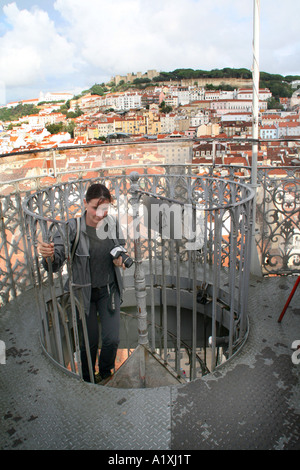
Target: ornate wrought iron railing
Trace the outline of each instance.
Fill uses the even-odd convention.
[[[281,167],[279,177],[277,168],[275,175],[273,168],[258,168],[258,190],[256,220],[256,245],[263,275],[275,274],[280,275],[295,274],[300,272],[300,223],[299,219],[300,181],[300,172],[299,167]],[[29,194],[50,185],[49,178],[42,176],[37,177],[29,177],[2,183],[0,199],[0,231],[1,235],[0,244],[0,305],[4,305],[33,284],[28,267],[26,248],[26,239],[22,206],[22,200]],[[230,167],[204,167],[200,166],[201,173],[212,176],[221,174],[233,180],[238,180],[242,171],[246,173],[242,181],[249,182],[250,168]],[[185,165],[177,167],[182,176],[181,181],[185,182],[185,176],[199,173],[199,165]],[[80,170],[71,174],[76,185],[75,175],[80,180],[89,176],[90,172]],[[153,170],[163,175],[170,173],[170,166],[158,165]],[[104,178],[109,173],[109,169],[99,169],[92,172],[94,177]],[[125,188],[117,186],[121,176],[115,175],[117,193],[121,195]],[[151,171],[151,167],[137,166],[133,167],[146,174]],[[53,180],[53,184],[62,181],[64,175],[60,174]],[[118,172],[125,175],[129,167],[120,167]]]
[[[88,146],[81,147],[18,153],[14,155],[2,156],[0,160],[1,245],[0,255],[1,283],[0,304],[4,303],[28,286],[31,282],[27,267],[26,254],[24,250],[24,223],[20,208],[22,199],[29,193],[57,183],[69,182],[87,178],[124,175],[135,169],[145,174],[152,173],[163,175],[175,171],[182,176],[182,182],[185,175],[199,174],[213,176],[250,183],[251,179],[251,167],[231,165],[192,165],[186,162],[191,161],[193,145],[191,140],[180,142],[170,142]],[[258,194],[256,209],[256,243],[262,274],[267,275],[273,274],[282,275],[299,273],[300,247],[299,210],[300,174],[299,165],[285,167],[259,167],[257,172]],[[171,162],[171,164],[159,164],[155,161]]]
[[[244,266],[239,257],[241,235],[233,231],[237,220],[240,216],[231,211],[240,211],[244,195],[235,189],[243,185],[228,188],[226,180],[249,183],[251,169],[247,167],[183,165],[157,165],[149,167],[136,164],[130,168],[126,166],[117,169],[101,168],[92,171],[84,169],[58,172],[53,180],[55,185],[50,188],[48,175],[20,178],[19,180],[3,182],[1,188],[1,247],[0,260],[1,304],[5,304],[24,290],[46,281],[45,273],[38,270],[37,238],[52,231],[58,219],[67,221],[69,217],[78,215],[81,209],[81,201],[87,185],[92,180],[100,180],[110,187],[118,202],[125,204],[123,211],[118,203],[118,215],[131,214],[132,208],[128,205],[130,184],[129,172],[134,168],[139,172],[139,194],[146,196],[150,194],[173,200],[179,205],[199,202],[210,193],[212,202],[218,200],[238,204],[239,209],[220,209],[223,216],[217,215],[215,223],[205,200],[206,240],[203,249],[184,253],[181,242],[177,240],[145,240],[140,247],[143,259],[147,259],[146,271],[147,295],[159,300],[159,310],[150,306],[150,313],[147,317],[151,324],[149,328],[149,340],[152,350],[160,338],[160,352],[165,361],[170,352],[165,346],[177,344],[178,330],[169,322],[166,334],[163,321],[170,316],[162,301],[168,294],[169,308],[177,310],[179,296],[183,307],[191,312],[205,309],[206,317],[208,312],[218,320],[222,314],[225,318],[229,310],[237,312],[236,304],[230,307],[228,286],[234,284],[216,276],[216,280],[210,278],[215,263],[222,268],[222,274],[233,276],[233,259],[239,259],[240,266]],[[263,275],[299,273],[300,245],[299,212],[299,166],[277,169],[260,167],[258,171],[257,207],[256,216],[256,241]],[[196,337],[187,345],[181,335],[181,344],[185,346],[190,364],[190,378],[196,373],[196,362],[204,371],[208,362],[200,357]],[[62,317],[62,311],[67,312],[70,298],[61,297],[63,308],[47,304],[47,322],[53,326],[54,314],[63,322],[58,329],[63,328],[66,332],[71,316]],[[208,303],[198,303],[191,285],[193,268],[202,265],[202,272],[196,275],[198,300]],[[41,218],[34,216],[29,222],[22,209],[22,201],[31,195],[28,210],[37,215],[40,210]],[[222,235],[217,258],[213,255],[216,226]],[[134,281],[127,275],[128,291],[134,290]],[[230,354],[234,353],[234,346],[239,343],[239,338],[233,336]],[[50,289],[60,289],[61,281],[55,280]],[[133,240],[129,240],[128,249],[133,254],[135,248]],[[175,355],[174,362],[177,372],[180,365],[179,356]],[[220,292],[212,292],[212,285],[222,286]],[[236,264],[235,276],[236,282],[241,282]],[[174,282],[180,279],[180,289],[174,288]],[[222,176],[217,189],[215,176]],[[198,312],[190,321],[196,325]],[[73,341],[62,348],[74,348]],[[235,240],[236,252],[232,251],[232,240]],[[209,368],[213,367],[214,359],[210,359]],[[247,229],[250,215],[247,211]],[[29,235],[30,231],[35,234],[33,239]],[[220,293],[222,308],[219,310]],[[41,292],[37,291],[39,303]],[[227,319],[224,324],[230,329]],[[211,307],[215,297],[215,308]],[[49,337],[50,344],[55,340]],[[222,197],[221,186],[225,192]],[[198,178],[200,172],[204,178]],[[151,272],[155,273],[151,281]],[[158,256],[153,257],[154,250]]]
[[[217,331],[227,332],[223,348],[227,357],[231,357],[244,340],[247,330],[247,304],[252,226],[251,216],[254,193],[251,188],[240,183],[208,177],[185,176],[183,185],[182,175],[141,175],[134,173],[129,176],[99,179],[110,188],[116,199],[116,214],[127,242],[129,253],[135,258],[135,273],[125,275],[125,285],[129,294],[123,308],[136,306],[138,343],[148,346],[154,354],[158,352],[166,365],[171,351],[174,356],[176,375],[180,377],[182,349],[187,350],[190,358],[189,378],[195,378],[198,370],[213,370],[221,359]],[[24,202],[24,223],[27,235],[27,254],[32,278],[35,284],[41,319],[41,333],[42,343],[46,350],[61,366],[70,368],[72,372],[80,371],[78,314],[81,321],[83,339],[88,342],[84,315],[81,307],[79,286],[73,286],[70,256],[66,260],[65,268],[55,276],[50,269],[47,277],[43,271],[37,248],[39,238],[50,241],[54,231],[58,230],[65,245],[66,252],[70,254],[70,245],[67,220],[80,212],[82,199],[90,180],[81,180],[76,182],[53,186],[30,195]],[[211,335],[209,365],[207,359],[207,337],[203,339],[203,331],[199,331],[199,326],[205,316],[211,318],[211,325],[207,330]],[[68,294],[63,291],[64,275],[69,277]],[[175,347],[170,347],[170,336],[177,338]],[[157,335],[157,326],[162,330],[162,345]],[[73,354],[75,350],[77,360],[75,364]],[[130,290],[135,292],[135,297],[130,296]],[[200,357],[204,349],[204,360]],[[146,315],[149,307],[151,315]],[[148,337],[148,322],[150,326]]]
[[[168,349],[168,306],[176,307],[176,318],[174,330],[177,340],[175,351],[176,370],[179,374],[180,365],[179,354],[181,349],[182,307],[191,311],[190,324],[191,329],[190,346],[190,376],[195,379],[198,360],[202,371],[207,368],[206,359],[202,360],[197,352],[201,347],[200,333],[198,327],[200,313],[211,318],[211,358],[210,371],[216,366],[217,328],[225,327],[228,333],[226,351],[227,357],[231,357],[234,351],[244,340],[247,328],[246,322],[252,224],[251,216],[254,193],[249,187],[239,183],[208,177],[189,177],[187,186],[182,184],[181,176],[169,175],[164,191],[152,181],[136,175],[136,184],[132,186],[133,205],[136,205],[135,217],[139,217],[139,201],[144,199],[143,212],[143,221],[146,217],[146,253],[142,252],[141,237],[137,237],[135,252],[137,257],[136,278],[143,281],[144,269],[148,276],[152,329],[150,342],[152,350],[156,349],[155,322],[155,294],[158,288],[160,293],[161,319],[164,335],[164,340],[160,355],[167,361]],[[137,305],[142,324],[140,330],[145,332],[146,307],[143,294],[141,300],[137,295]],[[206,338],[202,347],[205,357],[206,353]],[[142,342],[148,341],[142,334]],[[142,268],[142,259],[147,261]]]
[[[267,168],[261,168],[258,173],[257,210],[256,225],[257,227],[257,244],[262,266],[262,270],[264,275],[274,274],[281,275],[300,273],[300,166],[297,168],[280,168],[280,177],[278,177],[278,171]]]

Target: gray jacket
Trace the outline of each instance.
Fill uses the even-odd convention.
[[[72,263],[72,269],[73,283],[76,287],[81,286],[81,290],[83,297],[84,309],[86,314],[89,314],[91,293],[91,278],[89,256],[89,239],[86,232],[86,227],[85,212],[80,218],[80,230],[79,239]],[[58,231],[53,238],[54,247],[55,249],[54,260],[52,264],[53,272],[57,272],[66,260],[65,245]],[[107,216],[107,219],[113,239],[116,237],[116,242],[121,245],[125,246],[125,240],[123,239],[118,226],[117,220],[111,216]],[[69,228],[69,232],[70,246],[72,247],[76,237],[77,227],[77,223],[75,217],[68,222]],[[122,300],[123,285],[121,272],[119,267],[115,266],[116,277],[121,299]],[[43,266],[48,271],[48,262],[43,258]],[[65,290],[69,291],[69,279],[65,286]]]

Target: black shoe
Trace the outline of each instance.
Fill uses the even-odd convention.
[[[111,378],[112,378],[112,374],[107,375],[103,376],[105,377],[101,376],[99,373],[95,375],[95,383],[99,385],[106,385],[107,381],[108,383]]]

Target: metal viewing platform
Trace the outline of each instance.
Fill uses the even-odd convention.
[[[83,382],[67,375],[43,354],[39,336],[38,314],[32,290],[25,293],[2,309],[0,321],[1,338],[6,344],[6,364],[0,366],[1,411],[0,444],[2,450],[94,449],[105,450],[225,450],[229,449],[300,450],[300,364],[292,363],[292,343],[299,338],[299,325],[300,313],[299,292],[295,294],[281,323],[276,322],[294,283],[294,277],[251,278],[249,293],[249,333],[247,341],[240,353],[210,374],[186,384],[144,389],[109,388]]]
[[[297,168],[286,170],[286,178],[273,176],[271,170],[259,169],[256,205],[256,253],[264,278],[250,273],[252,230],[253,191],[244,169],[223,168],[222,178],[215,167],[199,176],[199,167],[177,165],[158,169],[109,175],[108,169],[99,169],[98,174],[81,174],[78,178],[43,186],[40,179],[4,184],[1,205],[2,260],[0,338],[6,348],[0,366],[1,396],[1,420],[0,443],[2,449],[104,449],[108,450],[265,449],[300,449],[300,433],[300,367],[296,348],[300,338],[299,316],[300,312],[299,291],[295,293],[280,324],[278,318],[295,283],[298,266],[298,250],[299,181]],[[40,237],[48,239],[58,228],[68,251],[68,220],[82,212],[82,199],[89,182],[101,181],[110,188],[117,202],[117,217],[133,230],[127,238],[128,250],[136,263],[124,273],[125,290],[122,317],[120,351],[124,353],[112,379],[106,386],[83,382],[81,378],[74,305],[80,310],[80,298],[71,285],[68,294],[61,289],[71,269],[70,258],[58,274],[44,273],[36,245]],[[15,185],[15,190],[7,194],[7,188]],[[156,217],[148,217],[153,209]]]

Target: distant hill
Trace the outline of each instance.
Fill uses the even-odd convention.
[[[184,85],[196,83],[200,86],[207,86],[211,89],[229,89],[252,86],[252,72],[244,68],[235,69],[226,67],[222,69],[213,69],[209,71],[179,68],[171,72],[162,72],[152,80],[148,79],[137,79],[130,83],[124,83],[124,81],[117,86],[112,83],[104,84],[95,84],[89,89],[83,91],[81,95],[73,98],[75,100],[79,97],[88,93],[102,95],[108,92],[124,91],[130,88],[135,88],[142,89],[162,83],[180,82]],[[275,100],[282,98],[290,98],[295,90],[291,87],[291,81],[300,80],[300,75],[294,75],[283,76],[279,74],[272,74],[265,72],[260,72],[260,88],[269,88]],[[20,104],[13,108],[4,108],[0,109],[0,121],[10,121],[19,119],[22,116],[38,113],[39,109],[32,105],[24,105]],[[62,109],[62,112],[66,114],[67,110]]]
[[[222,81],[224,84],[228,84],[232,83],[232,79],[243,80],[252,80],[252,73],[250,70],[243,68],[238,69],[232,68],[224,68],[222,69],[214,69],[209,71],[188,69],[177,69],[172,72],[160,72],[160,75],[154,78],[153,82],[188,80],[192,79],[196,81],[198,79],[205,80],[209,83],[217,79]],[[269,88],[275,98],[284,97],[291,97],[294,91],[291,86],[292,81],[300,79],[299,75],[291,76],[293,75],[283,76],[279,74],[272,74],[265,72],[260,72],[260,88]]]
[[[244,67],[239,69],[226,67],[222,69],[213,69],[209,71],[203,70],[195,70],[190,68],[186,69],[180,68],[170,72],[161,72],[151,80],[147,79],[136,79],[131,83],[122,81],[118,86],[111,84],[107,84],[111,89],[111,91],[122,91],[131,88],[135,88],[144,89],[155,84],[164,83],[174,83],[179,82],[184,85],[197,83],[199,87],[208,85],[212,88],[216,88],[229,89],[252,86],[252,72]],[[299,75],[291,76],[283,76],[279,74],[272,74],[265,72],[260,72],[260,88],[269,88],[275,99],[282,97],[291,97],[294,91],[291,86],[291,82],[300,79]],[[102,94],[95,90],[95,84],[90,90],[91,93]]]
[[[160,81],[177,80],[191,79],[204,78],[231,78],[252,79],[252,74],[250,70],[242,68],[240,69],[225,68],[221,69],[214,69],[210,71],[200,70],[195,70],[188,68],[190,69],[177,69],[172,72],[159,72],[161,74],[153,79],[154,82]]]

